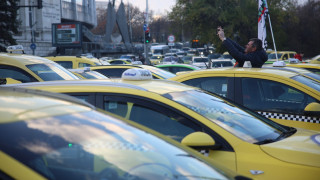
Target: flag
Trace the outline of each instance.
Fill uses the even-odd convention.
[[[264,49],[267,49],[266,30],[266,23],[265,23],[267,16],[268,11],[267,0],[259,0],[258,11],[258,37],[261,41],[262,39],[262,45]]]

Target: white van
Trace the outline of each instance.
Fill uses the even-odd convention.
[[[157,46],[152,46],[151,49],[152,54],[155,55],[159,54],[163,55],[169,52],[169,46],[167,45],[155,45]]]

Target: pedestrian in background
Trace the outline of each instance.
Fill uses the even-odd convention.
[[[294,58],[300,60],[301,62],[304,55],[304,53],[302,52],[298,52],[298,53],[294,55]]]
[[[251,38],[245,48],[241,46],[232,40],[228,38],[225,37],[223,28],[219,26],[217,29],[218,33],[217,34],[229,53],[236,61],[235,67],[243,67],[243,66],[246,60],[247,61],[251,62],[252,67],[261,68],[264,63],[268,60],[268,56],[266,52],[262,47],[262,42],[260,39],[256,38]]]

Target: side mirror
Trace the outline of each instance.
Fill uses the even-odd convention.
[[[9,84],[18,84],[23,82],[10,78],[0,78],[0,85]]]
[[[215,145],[215,141],[212,137],[205,133],[201,132],[193,132],[182,139],[181,143],[184,145],[197,149],[210,149]]]
[[[305,107],[304,112],[304,114],[308,116],[315,116],[320,117],[320,104],[315,102],[313,102],[309,104]]]

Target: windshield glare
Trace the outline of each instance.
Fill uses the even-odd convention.
[[[79,79],[79,78],[58,64],[54,63],[50,63],[46,64],[34,64],[26,65],[27,68],[37,75],[44,81],[64,80],[72,80]]]
[[[110,119],[103,114],[91,111],[90,112],[78,113],[32,120],[9,123],[0,123],[0,129],[1,135],[0,142],[3,146],[0,147],[1,151],[17,159],[24,164],[49,179],[72,179],[85,180],[108,179],[116,180],[131,179],[176,179],[173,177],[180,177],[177,179],[189,179],[189,177],[202,177],[205,179],[228,179],[218,171],[214,169],[185,151],[177,147],[172,145],[161,139],[134,127],[110,117]],[[86,133],[82,132],[84,128]]]
[[[150,66],[146,66],[145,68],[149,70],[153,73],[159,76],[164,79],[168,79],[172,77],[175,77],[176,75],[170,72],[156,67]]]
[[[278,137],[281,133],[280,126],[270,125],[274,123],[267,119],[260,116],[255,116],[239,108],[229,104],[221,99],[214,96],[208,94],[200,90],[191,90],[193,91],[175,92],[167,94],[164,96],[175,101],[200,114],[228,131],[239,138],[250,143],[256,143],[263,140],[268,139],[273,139]]]

